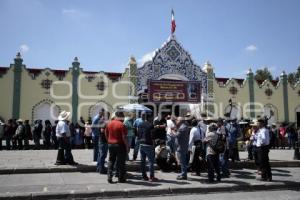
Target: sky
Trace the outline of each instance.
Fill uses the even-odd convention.
[[[76,55],[84,70],[95,71],[123,72],[132,54],[140,64],[155,50],[160,48],[170,35],[171,19],[171,9],[175,12],[176,29],[175,34],[177,39],[191,55],[194,62],[202,67],[205,62],[209,61],[213,66],[217,77],[243,78],[250,67],[254,71],[267,66],[274,76],[279,76],[282,71],[294,72],[300,64],[300,0],[161,0],[0,0],[0,66],[9,66],[18,51],[22,54],[24,64],[29,68],[41,68],[68,69]]]

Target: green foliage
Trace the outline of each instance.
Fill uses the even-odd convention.
[[[300,66],[298,66],[297,71],[293,73],[289,73],[288,76],[288,82],[293,85],[297,83],[299,80],[300,82]]]
[[[258,81],[273,80],[273,77],[271,73],[268,69],[269,68],[264,67],[266,68],[256,70],[255,75],[255,79]]]

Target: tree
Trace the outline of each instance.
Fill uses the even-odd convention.
[[[255,77],[255,78],[257,81],[261,81],[262,82],[266,80],[271,80],[269,81],[273,80],[273,77],[271,73],[268,69],[268,68],[265,67],[264,69],[260,69],[256,70]]]
[[[289,73],[288,76],[288,82],[292,85],[296,84],[299,80],[300,82],[300,66],[298,66],[297,71],[293,73]]]

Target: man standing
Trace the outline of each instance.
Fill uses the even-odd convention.
[[[146,156],[148,159],[149,163],[150,177],[150,181],[157,181],[157,178],[154,177],[154,168],[155,156],[154,139],[152,134],[153,126],[150,122],[147,121],[146,117],[146,113],[142,113],[141,117],[142,121],[139,126],[137,130],[137,134],[140,142],[141,164],[141,166],[142,176],[144,180],[148,181],[149,179],[146,172]]]
[[[15,134],[16,139],[18,144],[18,148],[19,150],[23,150],[23,138],[25,134],[25,129],[23,124],[23,120],[22,119],[18,119],[17,122],[18,124]]]
[[[187,180],[187,174],[188,156],[189,138],[189,129],[187,125],[182,117],[178,117],[176,123],[176,124],[178,128],[177,133],[176,135],[178,144],[177,151],[178,154],[180,158],[179,157],[181,168],[181,172],[179,176],[178,175],[177,180]]]
[[[204,137],[204,142],[208,144],[206,153],[207,155],[208,181],[210,183],[214,182],[214,175],[216,172],[217,176],[217,181],[220,181],[221,179],[219,163],[218,156],[219,155],[214,148],[216,146],[218,138],[217,129],[218,128],[216,124],[214,123],[213,123],[208,126],[208,132],[205,138]]]
[[[11,144],[12,138],[14,134],[13,121],[14,120],[10,119],[7,122],[6,126],[5,124],[4,132],[4,136],[6,140],[6,149],[9,150],[11,149]]]
[[[176,126],[174,122],[175,121],[175,117],[168,115],[167,118],[167,125],[166,129],[167,135],[167,144],[170,148],[173,154],[174,153],[175,153],[176,148],[175,146],[176,130]]]
[[[4,127],[5,123],[3,123],[0,119],[0,150],[2,150],[2,140],[4,136]]]
[[[31,127],[29,123],[29,120],[25,120],[24,125],[25,129],[24,140],[24,149],[27,150],[29,149],[29,140],[33,139],[32,138]]]
[[[272,174],[270,165],[269,160],[269,148],[270,140],[269,131],[265,126],[265,122],[263,119],[259,119],[258,122],[258,127],[259,129],[257,133],[257,140],[256,145],[258,154],[258,158],[260,166],[261,174],[261,179],[259,180],[266,181],[272,181]]]
[[[70,139],[71,134],[70,131],[69,126],[67,123],[67,121],[70,115],[70,112],[63,111],[59,114],[58,119],[59,121],[56,127],[56,134],[58,141],[59,145],[58,150],[57,160],[55,164],[58,165],[68,164],[72,165],[76,165],[79,163],[74,162],[73,156],[71,152],[71,148]]]
[[[94,148],[93,160],[95,163],[98,159],[99,153],[99,146],[100,128],[99,129],[101,123],[102,125],[104,122],[104,109],[103,109],[93,118],[92,123],[92,137]]]
[[[126,173],[125,168],[125,164],[127,153],[129,150],[129,146],[127,140],[127,132],[126,128],[122,122],[124,118],[124,113],[118,110],[115,114],[115,118],[109,122],[105,131],[107,140],[108,142],[109,156],[108,169],[108,181],[109,183],[113,183],[112,179],[113,175],[113,169],[117,159],[117,167],[116,171],[118,171],[119,172],[118,181],[122,183],[126,182],[125,173]]]

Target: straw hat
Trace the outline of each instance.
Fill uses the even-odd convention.
[[[23,122],[23,120],[21,119],[19,119],[15,122]]]
[[[255,119],[251,122],[253,123],[250,123],[250,126],[258,126],[258,121],[259,120]]]
[[[59,114],[58,119],[59,120],[67,120],[69,118],[70,114],[70,112],[64,111],[63,111]]]

